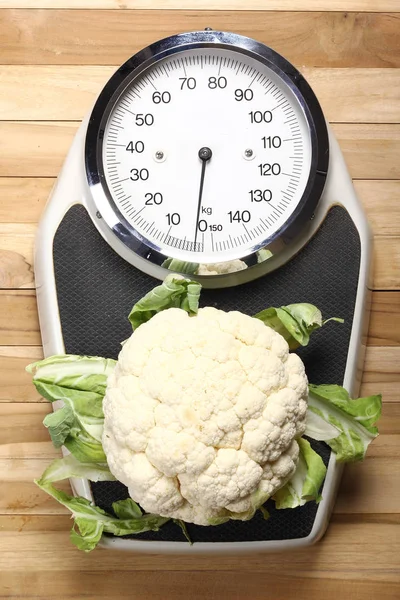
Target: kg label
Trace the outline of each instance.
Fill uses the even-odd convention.
[[[201,214],[205,214],[210,215],[212,214],[212,208],[210,207],[202,207],[201,210]]]

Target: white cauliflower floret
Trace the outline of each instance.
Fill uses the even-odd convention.
[[[216,275],[227,274],[237,272],[242,270],[247,269],[247,264],[239,259],[235,260],[217,263],[199,264],[197,271],[197,275]]]
[[[136,330],[123,346],[114,372],[109,378],[103,405],[105,415],[103,445],[111,472],[128,487],[130,495],[146,511],[203,525],[232,518],[250,518],[256,509],[286,483],[296,469],[299,451],[296,439],[305,431],[308,385],[303,363],[297,355],[289,355],[287,343],[284,338],[258,320],[237,312],[226,312],[209,307],[200,310],[193,318],[181,309],[173,308],[160,312]]]

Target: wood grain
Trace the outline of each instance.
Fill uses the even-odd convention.
[[[36,297],[34,291],[16,290],[10,291],[0,290],[0,344],[4,346],[10,345],[21,346],[29,346],[41,343],[39,329],[36,304]],[[400,346],[400,330],[398,326],[400,315],[400,292],[374,292],[373,297],[368,342],[369,346]],[[9,357],[16,361],[20,357]],[[0,348],[0,362],[2,356]]]
[[[337,502],[334,510],[335,514],[387,514],[396,513],[398,509],[397,482],[400,476],[400,435],[384,435],[378,437],[369,449],[367,458],[363,463],[352,465],[347,465]],[[60,452],[52,448],[48,442],[46,452],[37,457],[29,454],[27,458],[12,454],[12,444],[8,444],[10,455],[4,456],[5,452],[0,453],[0,484],[2,488],[16,484],[20,492],[18,509],[12,501],[11,506],[0,500],[0,513],[6,514],[11,512],[15,514],[30,512],[32,508],[32,497],[36,498],[43,512],[43,502],[51,510],[51,514],[67,514],[68,510],[56,502],[48,503],[45,498],[46,494],[34,494],[35,488],[34,479],[40,477],[52,459],[60,456]],[[31,443],[34,453],[39,454],[35,447],[36,443]],[[43,441],[36,444],[43,450],[44,446]],[[68,489],[68,483],[64,482],[62,489]],[[47,432],[42,425],[43,432],[48,436]],[[38,432],[38,437],[45,436]],[[41,422],[38,418],[37,423]]]
[[[247,573],[284,573],[286,577],[302,577],[306,579],[323,578],[334,580],[352,579],[356,575],[366,581],[379,581],[399,584],[400,524],[369,523],[359,522],[331,523],[323,542],[306,550],[278,553],[219,556],[190,555],[190,550],[186,545],[181,555],[136,554],[131,561],[126,553],[115,550],[104,550],[86,555],[77,551],[69,542],[67,532],[59,531],[59,516],[47,520],[47,526],[36,532],[22,530],[17,536],[13,530],[0,533],[0,573],[3,568],[9,573],[20,572],[23,564],[25,572],[37,572],[46,567],[48,577],[52,577],[60,571],[74,573],[87,570],[98,574],[110,571],[119,573],[121,579],[128,573],[136,571],[202,571],[213,570],[222,571],[239,570],[243,576]],[[55,532],[52,527],[51,519],[57,523]],[[355,566],[356,556],[362,557]],[[71,523],[65,520],[65,526],[69,528]]]
[[[400,233],[400,202],[397,201],[400,196],[400,181],[392,180],[355,180],[354,185],[357,193],[363,205],[372,229],[375,236],[380,235],[391,235],[398,236]]]
[[[2,69],[0,93],[0,120],[78,120],[82,119],[107,81],[118,67],[111,66],[3,65]],[[331,122],[374,123],[400,123],[400,78],[398,69],[383,68],[379,69],[341,69],[305,68],[303,73],[319,99],[327,119]],[[32,82],[27,89],[26,81]]]
[[[348,166],[351,176],[356,179],[397,179],[396,173],[399,169],[399,160],[396,165],[395,156],[399,157],[400,147],[400,127],[396,125],[369,125],[347,124],[333,124],[333,130],[336,135]]]
[[[0,493],[0,514],[9,515],[67,515],[68,511],[61,506],[52,498],[39,489],[32,479],[28,479],[24,481],[13,481],[11,486],[10,482],[1,484]],[[71,494],[71,489],[68,482],[62,482],[56,486],[60,489]],[[47,459],[47,465],[50,463],[51,459]],[[14,463],[16,468],[18,468],[18,463]],[[2,574],[2,570],[0,565],[0,574]],[[38,475],[42,474],[38,472]]]
[[[24,448],[19,448],[24,445],[39,444],[41,447],[41,452],[47,452],[42,443],[49,444],[49,434],[42,422],[45,416],[51,412],[52,408],[50,402],[42,403],[21,403],[6,403],[0,404],[0,456],[10,458],[20,458],[20,453],[24,457],[31,457],[29,453],[24,454]],[[10,454],[7,450],[11,450],[13,445],[18,455]]]
[[[0,122],[0,137],[3,141],[0,158],[0,176],[22,176],[21,165],[24,165],[23,175],[31,177],[52,177],[57,176],[79,124],[73,121],[61,122],[54,121],[50,122],[13,122]],[[333,129],[341,146],[352,177],[356,179],[400,179],[400,124],[334,124]]]
[[[0,178],[0,223],[38,223],[52,188],[55,182],[54,178],[4,177]]]
[[[0,122],[0,137],[3,141],[0,150],[0,176],[31,176],[38,177],[57,176],[79,124],[74,122]]]
[[[34,479],[39,478],[49,464],[48,457],[35,459],[35,458],[30,457],[28,458],[0,458],[0,465],[1,481],[5,484],[9,484],[13,482],[33,482]],[[58,453],[59,457],[62,454]]]
[[[361,394],[365,396],[373,394],[378,391],[383,394],[386,402],[396,402],[400,401],[399,384],[400,375],[399,371],[400,361],[400,349],[389,347],[369,347],[367,349],[362,382]]]
[[[36,226],[28,224],[0,224],[0,289],[11,288],[34,287],[33,258],[33,253],[34,239],[36,231]]]
[[[44,402],[36,392],[29,375],[25,371],[26,365],[36,359],[41,358],[41,349],[37,347],[24,347],[14,346],[10,347],[0,346],[0,403],[17,402],[27,402],[31,403]],[[400,347],[367,347],[362,384],[360,394],[364,396],[379,392],[383,394],[385,402],[391,402],[395,403],[400,401],[399,387],[400,369]]]
[[[279,600],[291,597],[292,590],[296,589],[296,597],[311,600],[336,600],[337,595],[354,600],[394,600],[399,588],[397,582],[362,580],[358,574],[348,572],[344,580],[328,578],[326,574],[320,574],[318,578],[303,577],[301,573],[286,575],[282,569],[277,569],[276,574],[271,571],[243,574],[240,568],[236,570],[227,570],[221,573],[210,566],[210,570],[186,572],[164,570],[151,572],[145,571],[124,572],[122,577],[120,571],[114,572],[107,568],[104,557],[104,568],[100,586],[98,574],[86,569],[77,570],[72,577],[70,572],[57,572],[56,577],[52,577],[42,568],[34,572],[18,570],[5,574],[0,584],[0,593],[12,591],[13,595],[6,597],[15,600],[26,600],[26,590],[34,589],[43,595],[34,597],[44,600],[55,597],[59,600],[83,600],[116,600],[115,591],[118,590],[118,598],[128,598],[132,600],[189,600],[215,599],[224,600]],[[23,527],[26,532],[31,522],[21,522],[15,521],[15,527]],[[307,573],[312,569],[312,563],[307,566]],[[42,516],[41,522],[46,525],[46,520]],[[268,564],[268,554],[263,558]],[[65,519],[62,524],[67,527]]]
[[[25,256],[18,251],[0,250],[0,288],[15,288],[32,287],[33,285],[34,277],[32,268]],[[8,246],[10,245],[10,238],[3,233],[3,237],[1,242]],[[22,245],[18,241],[13,239],[12,242],[17,242],[18,245]]]
[[[397,13],[315,12],[278,12],[268,11],[257,13],[245,10],[238,13],[234,11],[162,11],[44,10],[13,10],[3,9],[0,14],[0,54],[2,64],[85,64],[114,65],[121,64],[137,51],[158,39],[184,31],[202,30],[206,25],[217,30],[233,31],[256,39],[272,47],[298,67],[359,67],[363,68],[398,67],[400,63],[400,40],[398,34],[399,21]]]
[[[38,223],[52,188],[55,182],[55,178],[15,177],[0,177],[0,196],[2,200],[0,204],[0,223]],[[400,203],[397,199],[400,195],[400,180],[367,180],[355,180],[354,184],[357,193],[363,205],[375,236],[400,236]]]
[[[4,443],[0,444],[0,459],[21,459],[25,458],[34,459],[46,459],[48,465],[54,459],[60,457],[60,452],[54,448],[48,434],[41,421],[37,420],[37,428],[41,427],[42,431],[41,435],[47,437],[46,441],[38,442],[24,442],[26,441],[18,442],[14,440],[8,443]],[[51,407],[46,404],[47,412],[51,411]],[[15,427],[13,431],[20,431],[20,428]],[[2,407],[9,406],[4,404],[3,403]]]
[[[397,600],[400,596],[400,511],[398,485],[400,478],[400,251],[400,0],[246,0],[0,0],[0,599],[25,600],[113,600],[117,597],[136,600],[194,599],[227,600],[292,600],[294,593],[299,600],[335,600],[340,597],[356,600]],[[80,554],[69,542],[71,523],[68,512],[32,482],[60,452],[52,446],[42,420],[52,407],[38,395],[24,366],[42,357],[32,270],[33,246],[37,223],[76,130],[101,87],[117,66],[139,49],[157,39],[181,31],[202,29],[206,26],[234,31],[256,38],[282,53],[302,71],[315,91],[338,138],[375,237],[375,290],[371,321],[360,395],[383,392],[383,412],[379,427],[381,435],[371,447],[365,463],[346,466],[328,532],[319,544],[301,551],[241,556],[192,556],[186,544],[182,556],[130,554],[101,549],[89,555]],[[70,492],[69,482],[61,482],[60,488]]]
[[[31,384],[30,377],[24,370],[26,365],[33,360],[40,357],[41,352],[40,348],[30,347],[0,347],[0,402],[43,402]],[[398,383],[400,375],[400,349],[387,347],[369,347],[367,350],[362,383],[360,394],[365,396],[379,392],[382,393],[386,402],[400,402],[400,397]],[[37,351],[37,356],[26,356],[28,350]]]
[[[25,371],[25,367],[32,362],[39,360],[43,357],[42,347],[38,346],[26,346],[20,347],[0,345],[0,403],[9,402],[42,402],[41,398],[37,392],[31,382],[31,376]]]
[[[400,289],[399,283],[400,267],[400,246],[399,239],[395,237],[382,237],[376,239],[374,245],[374,258],[375,262],[374,271],[374,289],[387,290],[396,290]]]
[[[400,12],[399,0],[380,0],[379,4],[371,0],[332,0],[328,3],[324,0],[247,0],[245,4],[240,0],[110,0],[0,0],[0,8],[15,8],[84,9],[150,9],[154,10],[167,9],[174,10],[178,9],[189,10],[209,10],[264,11],[268,10],[273,11],[348,11],[371,12]]]
[[[23,340],[22,345],[36,345],[41,343],[36,303],[36,297],[34,291],[8,291],[0,290],[0,344],[5,345],[12,345],[16,339]]]
[[[396,324],[400,323],[400,293],[396,292],[374,292],[372,298],[372,304],[371,319],[369,329],[368,345],[373,346],[400,346],[400,327]]]
[[[35,292],[26,290],[0,290],[0,345],[30,346],[41,344]],[[368,342],[369,346],[400,346],[400,329],[398,325],[400,321],[400,292],[375,292],[372,297],[371,318]]]
[[[0,458],[37,459],[52,458],[59,455],[59,451],[53,448],[49,435],[42,422],[45,416],[53,410],[50,402],[40,403],[14,402],[0,404]],[[379,422],[379,429],[381,437],[370,449],[368,456],[380,456],[382,452],[381,445],[386,446],[381,440],[383,435],[389,439],[395,440],[394,445],[399,441],[400,431],[400,397],[397,402],[392,402],[383,395],[383,409],[382,416]],[[393,454],[389,452],[386,458],[390,458]],[[395,456],[400,452],[396,449]]]
[[[0,224],[0,288],[6,289],[25,288],[34,288],[33,261],[33,253],[35,226],[28,224]],[[400,250],[399,237],[382,236],[376,238],[374,243],[375,265],[373,288],[379,290],[400,290]],[[4,345],[11,342],[3,341]]]

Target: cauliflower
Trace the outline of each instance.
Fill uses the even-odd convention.
[[[197,275],[207,276],[212,275],[217,275],[228,274],[240,271],[248,268],[247,264],[239,259],[235,260],[217,263],[199,264],[197,271]]]
[[[261,321],[237,312],[227,312],[209,307],[198,310],[198,315],[190,317],[183,309],[173,308],[160,312],[138,328],[124,344],[114,371],[109,377],[103,404],[105,418],[102,442],[111,473],[128,487],[130,495],[145,511],[202,525],[216,524],[229,519],[250,519],[259,507],[290,479],[298,464],[299,448],[296,440],[305,431],[308,391],[308,384],[303,363],[296,354],[290,354],[285,339]]]

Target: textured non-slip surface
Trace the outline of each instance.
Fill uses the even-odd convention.
[[[202,290],[201,305],[212,305],[225,310],[238,310],[251,315],[267,307],[305,301],[318,305],[325,317],[339,316],[345,319],[345,324],[331,323],[313,334],[309,346],[298,351],[305,363],[309,380],[314,383],[342,383],[352,322],[358,277],[360,254],[359,236],[346,211],[339,207],[334,207],[315,236],[299,255],[279,270],[258,280],[227,290]],[[158,282],[125,262],[101,238],[83,207],[76,204],[65,216],[55,236],[53,248],[57,293],[66,353],[97,355],[117,358],[121,341],[130,336],[131,330],[127,317],[133,304]],[[266,522],[259,513],[249,522],[232,522],[216,527],[189,526],[190,536],[196,542],[271,540],[306,537],[310,532],[315,518],[317,506],[312,502],[296,510],[275,511],[271,502],[271,518]],[[108,510],[113,501],[127,497],[126,488],[118,483],[91,484],[96,504]],[[141,534],[135,538],[179,541],[183,539],[179,527],[169,523],[158,532]],[[313,443],[315,448],[327,462],[330,450],[322,443]]]

